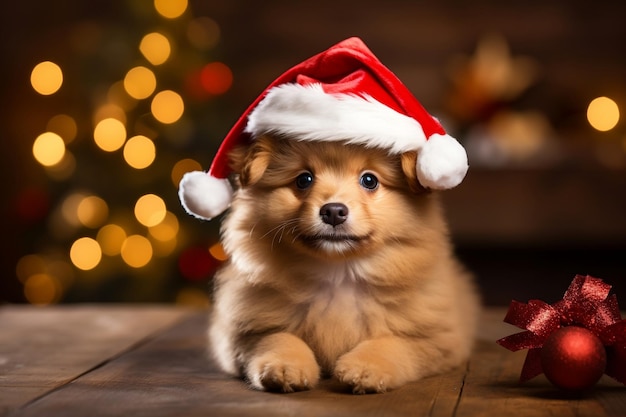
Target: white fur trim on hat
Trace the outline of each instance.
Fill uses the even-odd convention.
[[[206,220],[210,220],[225,211],[231,205],[233,194],[233,190],[230,182],[226,179],[222,179],[216,178],[203,171],[193,171],[185,174],[182,179],[179,186],[179,197],[183,207],[190,214],[200,219]]]
[[[425,187],[433,189],[448,189],[457,186],[464,178],[468,169],[467,154],[461,144],[449,135],[433,134],[427,139],[420,123],[413,118],[402,114],[366,95],[326,93],[320,84],[312,84],[304,85],[288,83],[270,89],[258,106],[250,113],[245,131],[254,137],[267,133],[287,135],[297,140],[312,141],[343,141],[354,144],[385,149],[392,155],[409,151],[418,151],[416,170],[419,182]]]
[[[468,161],[466,151],[457,140],[448,135],[433,134],[429,138],[418,154],[416,166],[418,180],[423,186],[433,189],[449,189],[458,185],[464,178],[468,169]]]
[[[303,85],[288,83],[270,89],[258,106],[250,113],[245,130],[253,136],[269,133],[288,135],[298,140],[311,141],[344,141],[369,147],[376,147],[386,149],[391,153],[400,153],[419,149],[427,140],[419,122],[390,108],[367,95],[361,96],[354,94],[330,94],[325,92],[320,84]]]

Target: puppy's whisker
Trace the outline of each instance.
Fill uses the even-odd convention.
[[[277,231],[277,234],[280,233],[278,240],[279,243],[282,242],[282,241],[286,227],[287,227],[287,225],[283,225],[285,226],[281,227],[279,231]]]
[[[260,239],[266,238],[270,235],[272,235],[271,245],[270,250],[274,251],[276,245],[282,242],[285,232],[288,227],[292,227],[292,231],[297,229],[298,219],[292,219],[285,221],[267,231],[267,232],[260,237]]]
[[[291,242],[292,244],[303,234],[301,233],[295,233],[296,229],[294,227],[292,230],[292,233],[294,236]]]
[[[290,219],[272,228],[260,237],[260,239],[264,239],[265,238],[269,235],[273,233],[275,233],[281,229],[291,225],[292,224],[296,224],[298,221],[298,219]]]
[[[258,222],[254,224],[251,228],[249,234],[249,238],[252,238],[253,233],[255,229],[258,224]]]

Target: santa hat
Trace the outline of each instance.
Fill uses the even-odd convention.
[[[422,186],[432,189],[446,189],[454,187],[462,181],[468,169],[467,155],[463,147],[443,129],[438,120],[431,116],[396,76],[377,59],[359,38],[350,38],[286,71],[267,87],[263,93],[249,106],[224,139],[207,173],[198,171],[185,174],[180,184],[179,195],[184,208],[191,214],[202,219],[211,219],[226,210],[232,201],[233,190],[228,179],[230,173],[228,154],[234,147],[245,144],[262,134],[274,134],[300,141],[339,141],[385,149],[392,155],[416,150],[418,154],[416,166],[417,177]]]

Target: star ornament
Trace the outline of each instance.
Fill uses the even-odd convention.
[[[540,300],[530,300],[527,304],[515,301],[511,303],[503,321],[526,330],[497,340],[498,344],[512,351],[529,349],[520,376],[520,381],[526,381],[543,373],[557,387],[565,390],[578,391],[591,388],[604,373],[626,385],[626,320],[622,319],[616,295],[609,295],[611,287],[600,279],[589,276],[576,275],[564,295],[563,299],[553,304],[548,304]]]

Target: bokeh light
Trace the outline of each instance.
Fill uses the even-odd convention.
[[[126,162],[132,167],[136,169],[143,169],[151,165],[155,159],[156,155],[156,148],[152,140],[142,135],[138,135],[129,139],[124,146],[123,154]]]
[[[212,246],[209,249],[210,254],[217,260],[220,261],[225,261],[228,259],[228,255],[225,253],[223,245],[221,243],[217,243]]]
[[[155,90],[157,81],[153,72],[148,68],[141,66],[137,66],[128,71],[124,79],[123,84],[126,91],[131,97],[138,100],[148,98]]]
[[[32,102],[15,120],[29,120],[36,131],[25,143],[36,169],[33,178],[22,178],[18,192],[7,203],[17,222],[29,231],[14,256],[19,259],[12,278],[23,293],[12,291],[7,295],[38,304],[106,299],[171,301],[180,287],[170,269],[177,267],[178,256],[191,242],[206,241],[200,230],[184,223],[179,206],[169,212],[164,201],[171,192],[166,190],[169,174],[176,186],[186,171],[202,170],[203,163],[190,159],[180,161],[199,133],[220,129],[217,115],[202,118],[203,108],[221,105],[214,96],[231,88],[232,74],[225,64],[213,62],[222,54],[214,49],[220,43],[221,27],[211,17],[194,17],[189,0],[153,0],[146,2],[132,2],[117,9],[125,16],[124,25],[98,15],[86,20],[79,17],[67,29],[55,34],[61,49],[46,57],[46,29],[35,34],[35,49],[26,65],[25,86],[40,103]],[[203,283],[186,283],[188,287],[176,297],[181,304],[206,306],[208,299]],[[195,265],[212,272],[219,261],[211,255],[207,243],[202,250],[206,262],[195,260]],[[158,280],[158,285],[148,286],[135,282],[146,277]],[[187,83],[192,76],[193,87]]]
[[[616,126],[619,120],[620,116],[619,108],[616,102],[605,96],[596,98],[590,102],[587,111],[587,117],[588,121],[593,128],[602,132],[611,130]]]
[[[178,246],[178,242],[177,238],[173,238],[173,239],[165,241],[158,240],[156,239],[152,239],[151,242],[153,248],[154,256],[157,257],[165,258],[170,256]]]
[[[112,103],[108,103],[98,107],[93,116],[93,120],[94,126],[105,119],[111,118],[116,119],[126,125],[127,118],[126,113],[120,106]]]
[[[171,53],[171,47],[168,38],[164,35],[158,32],[153,32],[144,36],[141,41],[139,47],[140,51],[147,60],[153,65],[160,65],[167,61]]]
[[[60,206],[62,218],[66,224],[74,226],[80,226],[81,224],[77,216],[78,208],[80,204],[88,195],[81,192],[75,192],[68,195],[63,201]]]
[[[21,257],[18,261],[16,265],[16,274],[20,282],[24,283],[28,277],[35,274],[44,273],[46,270],[46,264],[44,259],[42,256],[35,254],[29,254]]]
[[[81,200],[77,207],[76,215],[81,224],[90,228],[98,228],[106,221],[109,211],[107,203],[102,198],[95,196],[87,196]]]
[[[191,281],[197,281],[209,278],[218,266],[218,262],[212,257],[207,248],[201,247],[190,247],[181,253],[178,264],[180,273],[186,278]]]
[[[231,70],[228,66],[220,62],[213,62],[204,66],[202,70],[201,69],[200,79],[203,89],[212,95],[218,95],[223,94],[229,90],[232,85],[233,77]]]
[[[59,114],[51,118],[48,122],[46,127],[47,131],[49,131],[58,134],[64,141],[67,144],[71,142],[76,138],[77,132],[77,125],[75,119],[67,115],[63,114]]]
[[[164,17],[171,19],[179,17],[184,13],[187,8],[188,4],[187,0],[154,0],[154,6],[158,13]]]
[[[70,251],[70,258],[74,266],[82,270],[90,270],[96,267],[100,262],[102,255],[101,249],[97,241],[88,237],[83,237],[76,240],[72,245]]]
[[[30,79],[33,89],[38,93],[42,95],[50,95],[56,93],[62,85],[63,81],[63,74],[61,68],[56,64],[50,61],[45,61],[36,65],[32,70]]]
[[[114,118],[107,118],[98,122],[94,130],[94,139],[98,147],[104,151],[111,152],[118,150],[124,145],[126,138],[126,128],[122,122]]]
[[[184,103],[182,97],[176,92],[169,90],[165,90],[156,94],[151,103],[151,111],[156,120],[165,124],[171,124],[179,120],[184,111]]]
[[[150,241],[146,237],[139,235],[132,235],[127,237],[121,247],[121,257],[126,264],[134,268],[140,268],[148,264],[152,258],[153,252]]]
[[[171,179],[174,186],[178,187],[181,180],[185,173],[195,171],[199,171],[203,169],[200,163],[192,159],[187,158],[177,162],[172,169],[171,174]]]
[[[179,229],[179,223],[177,217],[171,212],[167,211],[162,221],[156,225],[149,228],[149,232],[152,237],[160,241],[166,242],[175,239],[178,233]]]
[[[66,150],[64,141],[58,134],[51,132],[45,132],[37,137],[33,145],[32,151],[35,158],[42,166],[52,166],[57,164],[62,160]]]
[[[102,251],[105,255],[112,256],[119,255],[123,244],[127,237],[125,230],[121,226],[114,224],[107,224],[101,228],[98,232],[96,239],[100,246]]]
[[[33,223],[45,218],[48,213],[50,206],[50,199],[49,190],[43,188],[38,186],[23,187],[14,198],[14,209],[15,207],[17,219],[24,221],[26,223]]]
[[[143,226],[151,227],[155,226],[162,222],[166,216],[167,211],[165,203],[162,198],[154,194],[146,194],[138,199],[135,205],[134,212],[136,218]]]
[[[55,276],[45,273],[40,273],[29,276],[24,283],[24,295],[28,302],[35,305],[46,305],[56,303],[61,299],[63,287],[59,281]]]
[[[120,80],[120,81],[113,83],[109,88],[107,92],[107,99],[109,102],[114,104],[126,111],[130,111],[136,108],[138,101],[127,92],[125,85],[124,80]]]
[[[71,177],[74,173],[76,169],[76,160],[73,154],[67,150],[66,150],[63,157],[61,161],[55,165],[46,167],[46,173],[52,178],[58,181],[66,180]]]

